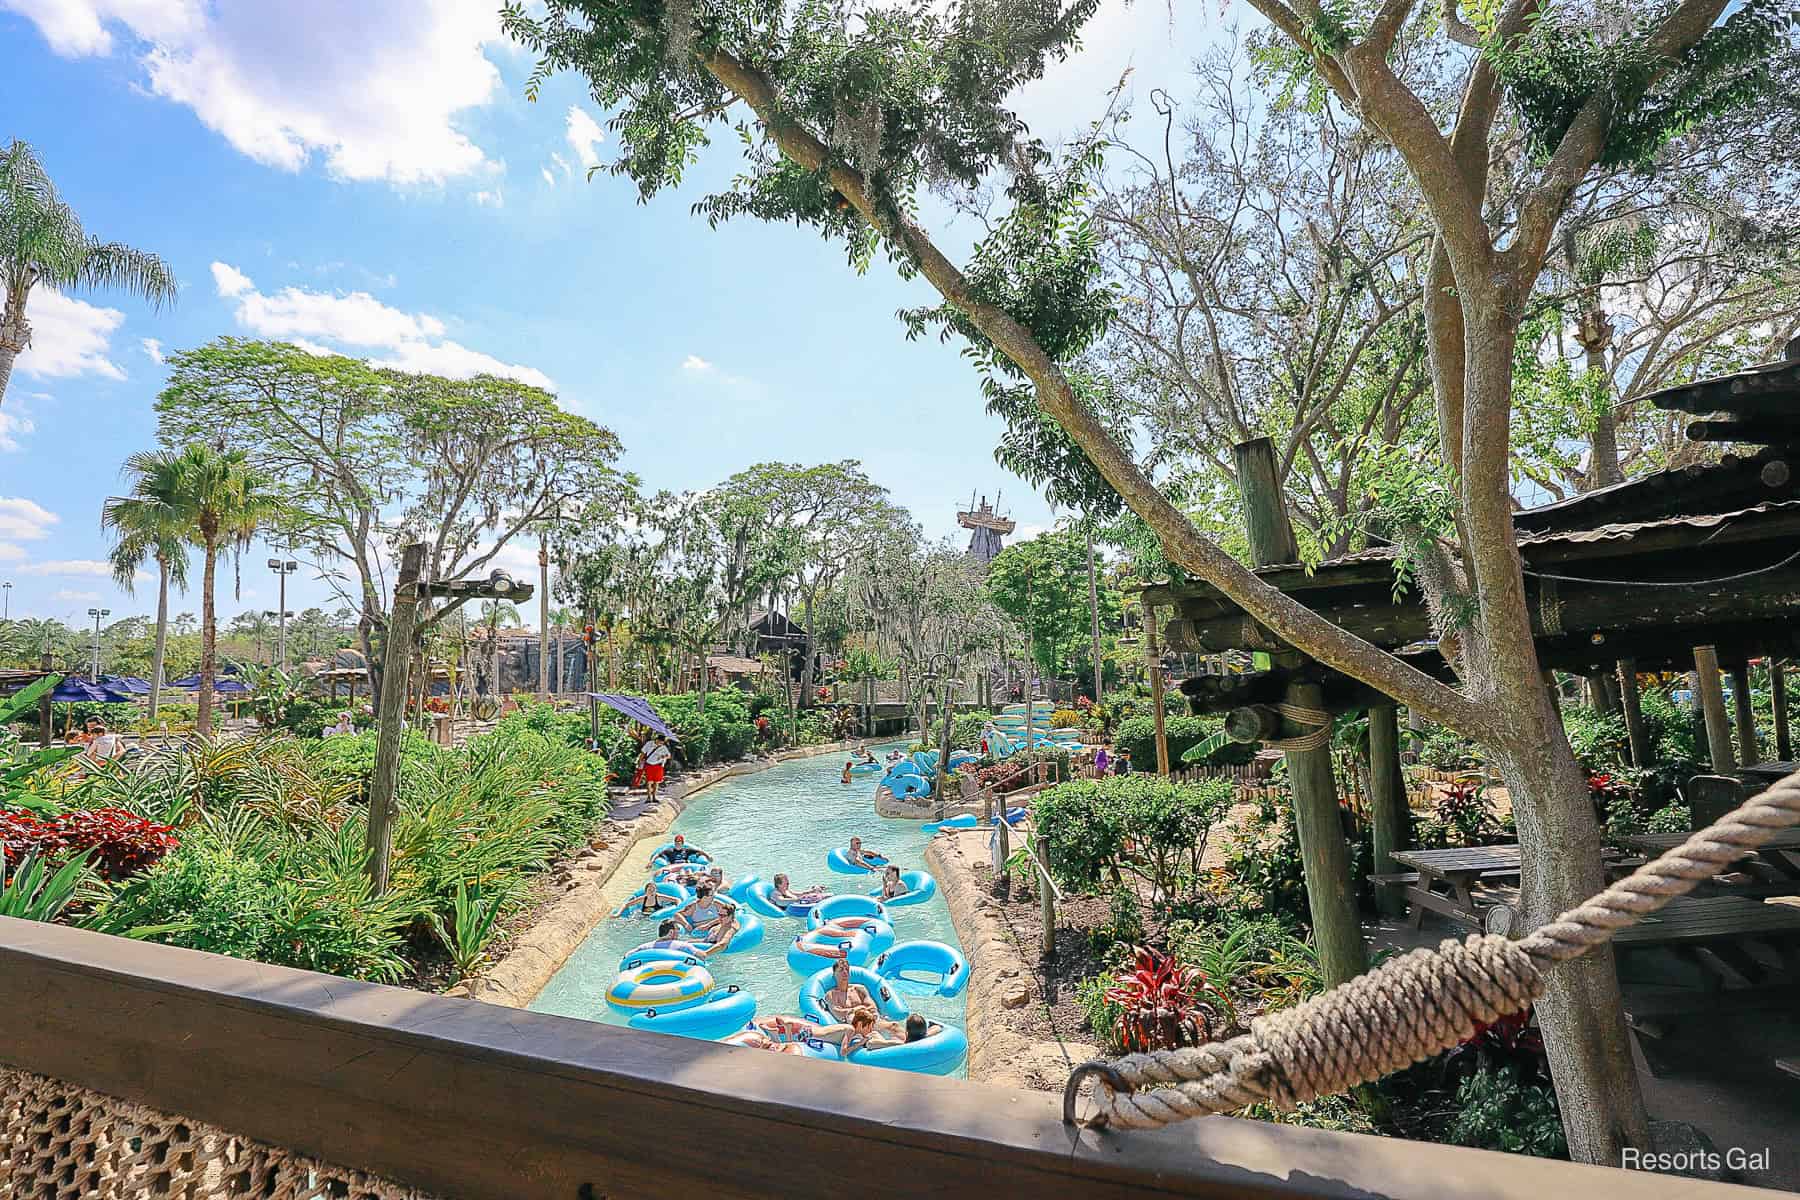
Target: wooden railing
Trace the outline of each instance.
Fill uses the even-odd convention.
[[[1098,1134],[1063,1125],[1056,1097],[952,1080],[804,1060],[453,999],[0,917],[0,1067],[17,1095],[56,1092],[62,1103],[127,1112],[126,1121],[227,1131],[234,1155],[304,1155],[456,1200],[570,1200],[673,1195],[842,1200],[846,1195],[1018,1197],[1412,1197],[1449,1200],[1629,1195],[1639,1200],[1746,1194],[1711,1185],[1433,1145],[1218,1118],[1147,1134]],[[156,1189],[68,1185],[40,1175],[70,1131],[44,1127],[42,1103],[27,1147],[19,1109],[0,1102],[0,1195],[156,1196]],[[140,1160],[133,1169],[152,1181],[167,1174]],[[136,1143],[111,1152],[143,1157]],[[222,1185],[204,1196],[239,1195]]]

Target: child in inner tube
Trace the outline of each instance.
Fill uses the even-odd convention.
[[[715,895],[711,882],[704,882],[699,885],[695,899],[675,915],[688,931],[697,936],[691,939],[700,946],[702,955],[709,956],[725,948],[737,932],[735,905]]]
[[[887,900],[907,895],[911,891],[901,875],[900,868],[896,865],[890,864],[884,867],[880,899]]]
[[[851,864],[873,871],[885,865],[888,857],[875,850],[864,848],[860,837],[852,836],[849,841],[846,857]]]

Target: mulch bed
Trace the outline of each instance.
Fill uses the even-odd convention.
[[[1089,933],[1109,920],[1109,906],[1105,900],[1090,896],[1071,897],[1058,906],[1054,957],[1046,963],[1038,957],[1043,938],[1038,894],[1030,881],[1015,874],[997,878],[989,865],[980,862],[973,867],[979,884],[994,901],[1027,962],[1033,965],[1043,1001],[1004,1011],[1009,1026],[1022,1036],[1041,1041],[1062,1039],[1092,1044],[1096,1039],[1075,996],[1075,984],[1102,971],[1107,965]]]

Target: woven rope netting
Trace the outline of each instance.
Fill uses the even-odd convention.
[[[178,1197],[193,1200],[435,1200],[429,1194],[349,1168],[340,1167],[228,1133],[224,1130],[24,1071],[0,1067],[0,1200],[143,1200],[148,1197]]]
[[[1201,1116],[1228,1113],[1262,1101],[1284,1109],[1379,1078],[1457,1045],[1483,1024],[1527,1008],[1544,991],[1544,974],[1556,964],[1581,956],[1752,853],[1784,830],[1800,823],[1800,779],[1792,775],[1582,904],[1516,941],[1497,935],[1478,935],[1411,952],[1303,1004],[1258,1018],[1247,1034],[1220,1043],[1092,1061],[1075,1069],[1065,1089],[1064,1118],[1074,1123],[1084,1082],[1093,1081],[1089,1127],[1153,1128]]]

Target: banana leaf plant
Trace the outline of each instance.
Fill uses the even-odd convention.
[[[38,793],[34,788],[34,781],[40,773],[79,754],[79,746],[28,750],[10,732],[11,723],[34,708],[42,696],[51,691],[61,680],[61,676],[52,674],[34,682],[11,697],[0,701],[0,808],[25,809],[43,815],[55,815],[62,807],[54,800]]]

